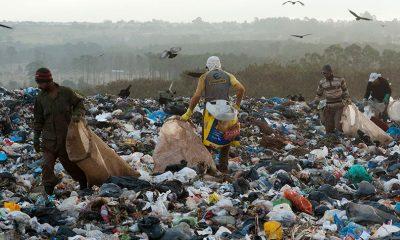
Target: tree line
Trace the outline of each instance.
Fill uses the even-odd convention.
[[[279,96],[283,97],[301,93],[309,99],[313,98],[319,81],[322,79],[321,70],[322,66],[326,64],[331,64],[337,76],[344,77],[347,81],[350,93],[355,98],[361,98],[364,94],[370,72],[379,72],[391,82],[393,89],[393,95],[398,97],[398,91],[396,91],[400,86],[400,82],[398,78],[400,67],[398,63],[400,59],[400,51],[388,50],[379,51],[369,45],[362,46],[355,44],[345,46],[338,44],[327,47],[322,53],[308,53],[298,59],[287,61],[270,60],[263,63],[251,63],[242,69],[237,71],[232,71],[242,83],[246,86],[247,96],[256,97],[267,96],[265,97]],[[132,97],[156,97],[158,91],[164,90],[168,89],[170,82],[160,78],[144,78],[146,79],[117,81],[107,84],[89,88],[84,90],[85,93],[91,94],[99,92],[117,94],[119,90],[125,87],[129,84],[133,84]],[[190,96],[193,92],[196,86],[197,80],[181,74],[180,78],[175,80],[174,87],[178,94],[182,96]],[[233,66],[237,67],[237,65],[230,65],[230,62],[224,62],[225,69],[229,70]]]

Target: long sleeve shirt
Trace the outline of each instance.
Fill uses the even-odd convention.
[[[327,102],[327,104],[341,102],[350,98],[345,79],[343,78],[334,77],[332,80],[322,79],[319,83],[317,91],[317,99],[325,98]]]
[[[392,93],[392,91],[389,83],[386,79],[382,78],[380,78],[374,82],[368,82],[367,88],[366,91],[364,98],[368,100],[371,96],[374,99],[380,101],[378,102],[383,102],[387,94],[390,98],[390,96]]]
[[[69,88],[57,85],[58,92],[55,98],[45,91],[42,91],[36,98],[34,109],[34,129],[36,134],[41,134],[42,136],[43,142],[49,141],[54,142],[59,146],[65,143],[68,127],[73,115],[79,115],[84,116],[85,110],[82,97]]]

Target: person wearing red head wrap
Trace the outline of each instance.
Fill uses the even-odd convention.
[[[78,181],[82,190],[87,188],[87,181],[84,172],[73,162],[69,158],[66,149],[66,139],[68,126],[71,121],[78,121],[84,116],[85,110],[83,103],[83,98],[69,88],[57,85],[54,81],[50,70],[46,68],[39,68],[35,75],[35,80],[41,90],[35,101],[34,112],[34,147],[37,152],[42,152],[44,159],[42,166],[42,183],[47,194],[52,194],[56,185],[61,181],[54,175],[54,167],[57,159],[61,162],[64,168],[71,176],[74,180]]]

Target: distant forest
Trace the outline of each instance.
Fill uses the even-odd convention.
[[[9,88],[15,88],[34,85],[34,72],[38,67],[46,66],[52,69],[55,81],[83,91],[92,92],[102,89],[99,85],[105,85],[115,81],[134,81],[138,85],[151,87],[150,82],[162,82],[153,88],[168,86],[170,81],[178,81],[183,84],[175,84],[182,94],[187,95],[193,90],[196,80],[185,77],[182,72],[188,70],[203,71],[207,57],[211,55],[217,55],[221,57],[225,69],[236,74],[248,87],[248,94],[255,96],[269,96],[290,94],[302,92],[307,96],[312,96],[320,76],[320,66],[326,63],[331,63],[340,75],[346,77],[355,96],[361,96],[370,71],[379,71],[389,78],[394,86],[398,86],[397,74],[399,70],[400,50],[400,22],[396,19],[390,22],[320,21],[311,19],[267,18],[241,23],[233,22],[209,23],[197,18],[191,23],[172,23],[155,20],[148,22],[129,22],[77,23],[4,22],[16,28],[11,31],[0,29],[0,85]],[[164,50],[174,46],[183,47],[182,53],[173,59],[160,59],[159,54]],[[304,39],[295,39],[289,35],[312,33]],[[137,92],[137,97],[141,97],[146,91]],[[108,91],[117,91],[118,83],[113,90],[108,87]],[[146,96],[151,95],[153,91],[149,91]]]

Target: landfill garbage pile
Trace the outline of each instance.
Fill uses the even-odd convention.
[[[178,101],[166,106],[160,106],[157,101],[149,99],[123,99],[112,96],[95,96],[86,98],[87,122],[92,130],[123,158],[131,167],[142,174],[139,178],[128,176],[113,176],[100,186],[94,186],[91,192],[80,192],[78,186],[64,171],[61,164],[57,163],[54,170],[62,179],[53,196],[45,196],[41,187],[41,156],[35,153],[32,144],[32,115],[33,102],[38,90],[30,89],[11,91],[0,89],[1,114],[0,131],[0,239],[209,239],[400,239],[400,148],[395,139],[387,146],[380,145],[361,133],[356,138],[349,138],[339,135],[325,135],[316,112],[312,111],[307,104],[279,98],[246,99],[243,103],[239,117],[241,124],[241,146],[232,150],[229,165],[230,175],[210,175],[190,168],[183,163],[166,168],[166,172],[157,175],[153,173],[154,163],[152,156],[158,140],[159,130],[168,116],[185,112],[185,101]],[[201,114],[199,110],[192,118],[197,132],[201,131]],[[218,154],[213,152],[213,159],[218,162]],[[391,129],[398,129],[394,123]]]

